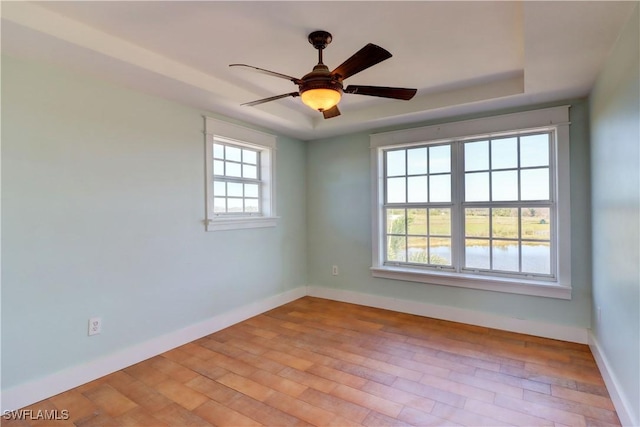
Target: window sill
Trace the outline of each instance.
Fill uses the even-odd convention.
[[[407,268],[383,266],[385,267],[371,267],[372,277],[417,282],[439,285],[451,286],[508,293],[554,298],[571,300],[571,286],[564,286],[552,282],[485,276],[447,272],[419,271]]]
[[[276,227],[279,217],[243,217],[241,218],[226,218],[210,220],[206,221],[206,231],[220,231],[240,229],[260,228],[269,227]]]

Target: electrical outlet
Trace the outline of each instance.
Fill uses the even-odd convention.
[[[337,276],[339,274],[338,271],[338,267],[337,265],[333,265],[332,268],[332,274],[333,276]]]
[[[94,317],[89,319],[88,330],[88,334],[89,336],[96,335],[101,333],[102,326],[102,322],[100,317]]]

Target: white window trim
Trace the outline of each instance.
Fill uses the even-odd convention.
[[[275,189],[275,174],[277,137],[273,135],[205,116],[205,150],[206,160],[205,164],[206,214],[205,222],[207,231],[216,231],[253,228],[272,227],[277,225]],[[260,175],[262,183],[261,194],[262,215],[235,215],[231,216],[214,215],[212,202],[213,198],[212,172],[213,168],[213,137],[218,137],[232,141],[236,145],[245,146],[260,151]]]
[[[370,134],[372,199],[372,276],[382,278],[501,292],[566,299],[571,299],[571,241],[570,198],[569,105],[537,110],[396,131],[374,134]],[[556,177],[555,181],[557,200],[557,279],[553,282],[515,278],[468,274],[384,265],[384,248],[381,243],[381,239],[384,234],[382,189],[384,184],[383,149],[400,145],[419,145],[454,139],[461,139],[531,131],[546,128],[555,131],[556,143]]]

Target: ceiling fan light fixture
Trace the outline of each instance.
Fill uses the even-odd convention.
[[[341,99],[341,92],[335,89],[329,88],[316,88],[304,91],[300,95],[303,103],[313,109],[320,112],[329,110],[338,104]]]

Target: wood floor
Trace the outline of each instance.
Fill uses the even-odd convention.
[[[328,426],[425,426],[430,425],[495,426],[619,426],[619,420],[588,346],[545,339],[314,298],[305,297],[216,333],[29,407],[34,415],[40,410],[67,410],[70,418],[65,421],[3,421],[3,426],[209,426],[294,426],[305,425]]]

